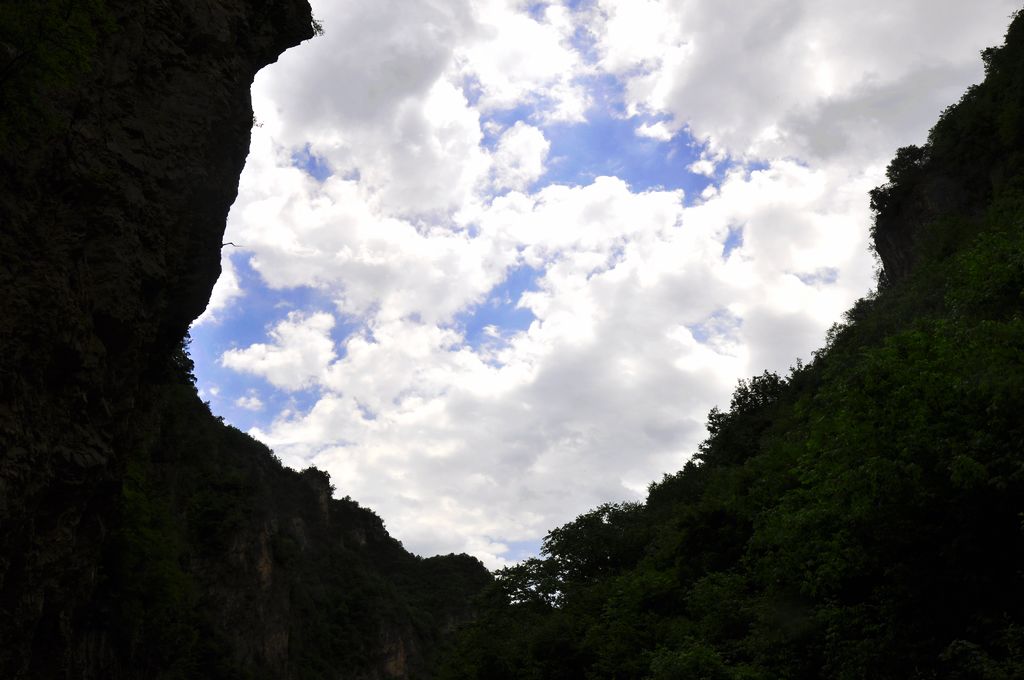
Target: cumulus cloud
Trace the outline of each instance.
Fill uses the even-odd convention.
[[[599,0],[590,24],[604,70],[625,79],[629,111],[636,113],[646,111],[672,114],[675,130],[687,124],[696,136],[733,153],[754,156],[800,154],[807,160],[830,158],[840,152],[853,153],[861,163],[877,154],[891,154],[895,146],[923,135],[940,111],[959,96],[966,84],[981,77],[978,49],[997,42],[1018,2],[1004,0],[964,3],[957,0],[909,0],[901,3],[787,0],[772,0],[755,4],[734,0],[722,2],[685,2],[681,0]]]
[[[479,29],[475,23],[471,3],[466,0],[358,0],[347,2],[314,2],[314,12],[327,29],[326,35],[287,52],[280,57],[279,65],[261,73],[256,86],[258,93],[271,97],[267,111],[282,121],[281,140],[297,145],[322,141],[335,134],[353,138],[363,127],[390,123],[407,102],[424,100],[451,63],[454,48]]]
[[[454,46],[464,43],[480,30],[469,2],[441,0],[384,1],[378,2],[316,3],[315,11],[327,28],[326,36],[282,55],[279,67],[262,71],[253,86],[254,109],[264,131],[287,150],[309,145],[313,152],[325,158],[338,175],[360,175],[364,190],[387,209],[401,213],[419,213],[448,209],[461,203],[488,168],[486,155],[479,145],[481,137],[478,112],[470,107],[463,92],[444,77],[453,64]]]
[[[268,414],[253,431],[296,468],[316,464],[330,471],[339,490],[375,508],[406,546],[425,554],[467,550],[494,566],[505,563],[511,543],[538,540],[547,530],[602,502],[641,497],[648,482],[681,466],[704,435],[703,421],[710,406],[726,403],[736,379],[767,369],[783,371],[818,346],[828,326],[871,285],[866,192],[879,182],[892,148],[921,139],[935,115],[981,73],[976,51],[997,41],[1013,3],[994,0],[980,3],[771,0],[765,3],[608,0],[579,4],[484,0],[345,1],[315,7],[327,35],[287,54],[259,76],[252,92],[259,121],[226,237],[245,245],[252,267],[270,290],[315,290],[323,305],[267,319],[267,339],[223,351],[221,367],[265,379],[269,389],[313,394],[312,405]],[[626,177],[603,176],[579,185],[544,183],[554,133],[585,122],[590,107],[607,104],[608,92],[623,93],[610,115],[626,117],[637,142],[664,149],[690,139],[692,153],[681,166],[712,181],[698,196],[674,190],[640,190]],[[243,293],[227,259],[224,278],[204,320]],[[294,160],[299,149],[331,169],[330,177],[314,176]],[[281,402],[249,392],[229,396],[241,409]]]
[[[288,413],[255,433],[296,466],[312,461],[330,471],[341,488],[384,512],[390,527],[415,551],[473,550],[493,565],[502,564],[502,541],[526,540],[604,500],[636,498],[659,473],[679,468],[701,437],[707,407],[725,400],[736,378],[766,368],[785,370],[800,352],[806,357],[840,309],[867,286],[865,277],[819,287],[789,273],[828,264],[844,272],[863,269],[848,262],[867,253],[848,244],[852,205],[832,203],[838,190],[822,174],[790,162],[753,173],[732,172],[715,198],[688,208],[677,191],[633,192],[621,179],[605,177],[583,187],[548,186],[530,195],[512,192],[475,216],[480,240],[498,242],[544,272],[533,289],[514,301],[536,317],[530,328],[504,336],[499,347],[471,347],[457,329],[421,321],[426,309],[402,316],[380,310],[364,331],[347,338],[342,355],[309,375],[323,393],[312,410]],[[743,255],[722,259],[723,242],[733,224],[744,224]],[[309,331],[291,336],[316,336],[323,323],[308,316]],[[264,345],[235,352],[260,358],[270,353]],[[856,203],[862,194],[851,190],[846,199]],[[446,284],[457,289],[461,282],[453,276]],[[291,314],[288,325],[304,321]]]
[[[541,130],[518,120],[514,125],[502,134],[494,154],[495,187],[523,190],[545,173],[544,164],[551,145]]]
[[[257,394],[253,391],[250,391],[249,393],[235,400],[235,405],[243,409],[250,411],[260,411],[264,408],[264,404]]]
[[[688,170],[696,174],[704,175],[710,177],[714,176],[716,169],[716,164],[711,160],[705,157],[702,157],[688,166]]]
[[[258,343],[243,349],[230,350],[222,355],[221,360],[224,366],[243,372],[264,376],[273,386],[287,390],[297,390],[315,382],[335,357],[334,344],[330,336],[335,320],[329,313],[318,313],[306,316],[298,312],[292,312],[268,333],[273,342],[269,344]]]
[[[664,121],[658,121],[654,123],[643,123],[636,128],[636,132],[639,136],[654,139],[661,141],[669,141],[674,135],[673,130]]]
[[[575,79],[588,71],[580,55],[570,43],[576,26],[568,9],[558,4],[547,5],[539,17],[522,12],[522,3],[491,0],[475,3],[480,31],[458,51],[461,75],[472,78],[480,93],[479,105],[483,111],[513,108],[525,104],[538,105],[538,115],[547,120],[582,121],[589,101],[586,91]]]
[[[338,310],[347,315],[362,316],[373,310],[387,318],[418,314],[432,322],[447,319],[469,303],[479,299],[498,282],[517,255],[499,242],[473,239],[466,230],[452,226],[428,225],[382,213],[359,181],[334,176],[321,183],[296,168],[279,165],[271,138],[257,134],[240,186],[239,198],[230,215],[228,233],[251,249],[253,268],[274,288],[313,286],[323,289],[336,299]]]

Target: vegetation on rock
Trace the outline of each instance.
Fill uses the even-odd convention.
[[[122,485],[119,523],[104,560],[98,607],[112,616],[93,625],[107,633],[130,677],[190,678],[275,677],[302,679],[328,677],[345,668],[345,678],[408,677],[423,670],[444,632],[470,617],[469,600],[492,580],[480,562],[465,555],[417,558],[388,535],[380,518],[351,499],[333,499],[329,475],[313,467],[299,472],[284,467],[266,446],[215,418],[198,396],[184,344],[171,360],[161,383],[147,387],[139,413],[150,414],[133,428],[139,439]]]

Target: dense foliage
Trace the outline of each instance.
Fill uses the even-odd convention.
[[[97,617],[85,624],[116,648],[126,677],[179,679],[268,677],[265,665],[275,668],[275,678],[334,678],[342,668],[347,678],[377,678],[383,667],[414,675],[430,657],[442,634],[466,617],[467,601],[491,580],[480,562],[463,554],[423,559],[406,552],[398,541],[388,535],[380,518],[351,499],[333,499],[329,475],[313,467],[298,473],[283,466],[266,446],[215,418],[197,396],[186,342],[170,359],[164,375],[154,376],[137,411],[143,419],[130,424],[134,447],[121,488],[118,518],[103,565]]]
[[[887,243],[879,292],[856,303],[811,362],[780,377],[769,372],[740,383],[728,410],[711,412],[708,438],[684,469],[651,485],[646,503],[605,505],[548,534],[540,557],[503,570],[481,604],[483,613],[452,648],[437,674],[442,678],[699,678],[721,680],[792,678],[972,678],[990,680],[1024,678],[1024,320],[1024,18],[1016,18],[1004,47],[985,51],[987,79],[944,113],[925,146],[902,149],[889,168],[889,183],[872,192],[876,243]]]

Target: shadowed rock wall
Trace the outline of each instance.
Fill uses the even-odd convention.
[[[168,677],[165,660],[148,658],[140,643],[154,637],[125,612],[126,590],[145,586],[156,577],[111,574],[132,565],[141,575],[162,557],[183,580],[189,616],[182,616],[173,644],[195,650],[199,639],[219,637],[230,666],[287,678],[295,628],[287,618],[292,587],[272,577],[276,569],[298,579],[348,556],[335,551],[313,566],[300,547],[271,551],[275,538],[309,536],[328,541],[351,532],[371,514],[325,497],[320,521],[290,515],[321,491],[295,485],[296,473],[282,469],[267,449],[222,425],[202,407],[187,381],[187,359],[177,351],[189,324],[204,308],[219,271],[222,234],[248,148],[252,117],[249,88],[257,71],[314,33],[307,0],[44,0],[0,5],[0,677]],[[214,482],[198,482],[188,466],[210,457],[243,472],[247,510],[260,498],[264,515],[227,526],[222,518],[210,526],[226,534],[202,551],[189,543],[208,520],[188,511],[200,492],[221,500]],[[216,591],[234,598],[221,615],[247,608],[263,611],[235,635],[228,630],[238,622],[213,616]],[[197,444],[212,450],[183,453],[181,441],[190,431],[207,433]],[[152,546],[139,548],[140,527],[157,533]],[[136,527],[139,506],[158,517]],[[380,527],[383,542],[412,560]],[[187,677],[212,677],[200,667]],[[286,552],[291,570],[278,568]],[[348,511],[349,520],[329,520]],[[385,664],[374,657],[364,667]]]
[[[252,116],[249,88],[256,72],[288,48],[312,36],[310,10],[306,0],[109,0],[102,2],[38,2],[3,8],[0,185],[0,612],[0,674],[17,677],[23,670],[40,677],[70,664],[76,609],[89,601],[96,582],[98,554],[112,520],[124,463],[117,436],[132,413],[139,385],[184,334],[190,321],[202,311],[219,272],[220,240],[248,148]]]

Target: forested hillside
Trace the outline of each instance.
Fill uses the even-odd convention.
[[[102,579],[79,634],[101,640],[117,661],[107,672],[126,677],[195,678],[418,678],[442,636],[473,615],[467,602],[491,580],[480,561],[463,554],[423,558],[410,554],[387,531],[380,517],[350,498],[336,499],[328,474],[312,467],[299,472],[284,467],[269,448],[213,416],[197,394],[185,345],[140,393],[126,463],[117,510],[99,569]]]
[[[810,362],[780,376],[768,372],[739,383],[728,409],[710,412],[707,439],[683,469],[650,486],[646,503],[604,505],[547,534],[540,557],[501,571],[482,604],[485,612],[450,651],[437,676],[443,678],[690,678],[717,679],[834,678],[948,678],[1007,679],[1024,677],[1024,219],[1024,16],[1015,17],[1004,47],[983,52],[987,79],[943,113],[923,146],[900,149],[888,170],[889,182],[870,194],[876,218],[872,234],[880,263],[878,291],[855,304]]]

